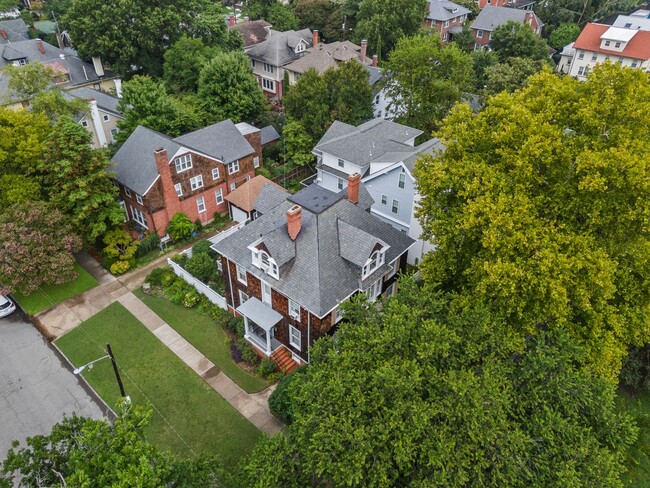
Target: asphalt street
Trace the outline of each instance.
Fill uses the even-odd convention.
[[[24,445],[26,438],[33,435],[49,433],[53,425],[75,412],[80,415],[96,418],[104,418],[104,414],[98,405],[38,331],[29,321],[22,311],[18,310],[8,317],[0,319],[0,462],[4,460],[13,440],[17,439]]]

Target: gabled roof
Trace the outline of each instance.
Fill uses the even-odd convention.
[[[527,14],[528,15],[535,15],[539,26],[543,25],[537,16],[531,11],[505,7],[497,7],[488,5],[484,7],[471,25],[472,29],[482,30],[491,32],[500,26],[505,24],[509,21],[514,21],[520,24],[525,24]]]
[[[174,139],[178,143],[188,146],[224,162],[229,163],[249,155],[255,152],[253,148],[230,119],[223,121],[195,131],[181,136]]]
[[[108,93],[88,87],[78,87],[64,92],[64,94],[69,94],[77,98],[86,100],[93,98],[96,100],[98,108],[112,113],[118,116],[122,117],[122,112],[118,109],[119,99]]]
[[[0,45],[10,43],[21,41],[29,39],[28,31],[28,27],[22,18],[17,19],[3,20],[0,21]]]
[[[385,242],[370,234],[339,219],[338,224],[338,232],[340,256],[359,267],[363,267],[378,244],[382,247],[387,246]]]
[[[264,214],[269,212],[286,200],[289,194],[285,189],[279,189],[272,185],[264,185],[260,191],[257,198],[254,203],[253,208],[261,214]]]
[[[243,38],[243,48],[249,48],[264,41],[269,35],[271,24],[263,20],[256,20],[254,21],[245,21],[242,23],[237,24],[230,28],[239,32]]]
[[[325,190],[333,203],[317,213],[302,207],[301,229],[294,242],[288,237],[286,211],[294,205],[294,201],[305,199],[301,193],[310,194],[314,191],[309,187],[279,204],[275,208],[213,246],[217,252],[247,269],[252,274],[272,284],[273,288],[318,316],[323,317],[354,292],[370,285],[369,280],[376,279],[387,270],[387,265],[399,257],[414,243],[413,239],[350,202],[339,194]],[[365,250],[374,248],[378,243],[387,246],[385,264],[366,281],[361,281],[361,258],[351,257],[348,248],[343,252],[348,258],[343,257],[340,248],[341,238],[345,245]],[[280,279],[276,280],[252,265],[252,254],[248,246],[262,241],[273,258],[282,262],[279,266]],[[320,196],[326,195],[318,190]]]
[[[391,152],[413,152],[413,146],[406,143],[423,133],[422,131],[380,118],[377,118],[355,127],[336,121],[319,141],[314,150],[330,154],[336,157],[363,167],[385,154]]]
[[[312,32],[308,28],[298,31],[293,30],[282,32],[271,31],[270,35],[262,42],[256,45],[245,53],[253,59],[268,63],[274,66],[283,66],[301,57],[294,50],[298,43],[302,41],[306,43],[306,47],[310,47],[312,42]]]
[[[428,4],[429,4],[428,12],[426,18],[431,20],[440,21],[444,21],[453,19],[471,13],[469,9],[447,0],[429,0]]]
[[[268,185],[270,186],[274,186],[278,191],[283,193],[285,198],[290,194],[283,189],[283,188],[267,178],[261,175],[259,175],[246,182],[235,190],[227,195],[226,194],[225,200],[229,201],[230,203],[247,212],[251,212],[255,207],[255,202],[258,198],[263,188]]]
[[[383,72],[380,68],[371,66],[365,66],[369,73],[369,83],[372,87],[373,86],[378,82],[382,80],[384,76]]]
[[[603,24],[588,23],[584,28],[580,35],[574,44],[574,49],[603,53],[615,57],[621,56],[635,59],[644,60],[650,59],[650,31],[644,31],[640,30],[632,31],[624,29],[620,29]],[[618,51],[605,48],[601,48],[601,38],[612,29],[616,29],[615,33],[626,30],[629,34],[633,34],[622,51]]]
[[[320,43],[318,46],[309,48],[306,53],[296,60],[284,67],[288,70],[303,73],[310,69],[315,69],[318,73],[322,73],[331,68],[336,68],[339,63],[352,60],[365,64],[370,61],[369,59],[361,60],[360,55],[361,47],[349,41],[338,41],[328,44]]]
[[[261,143],[263,147],[268,144],[276,141],[280,139],[280,136],[276,129],[271,125],[261,128]]]

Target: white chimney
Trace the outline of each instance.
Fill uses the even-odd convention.
[[[101,60],[101,58],[97,56],[93,57],[92,56],[92,60],[95,71],[98,77],[103,77],[105,73],[104,72],[103,66]]]

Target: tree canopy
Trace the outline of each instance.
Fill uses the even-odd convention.
[[[17,111],[6,109],[0,109],[0,172],[16,174],[28,175],[34,172],[45,148],[45,140],[50,130],[50,125],[44,114],[21,110]]]
[[[165,53],[164,58],[163,70],[165,83],[169,91],[173,93],[185,92],[190,93],[196,93],[198,86],[198,80],[200,72],[203,67],[218,51],[205,45],[201,39],[193,39],[183,35],[179,40],[174,43]]]
[[[574,23],[562,23],[552,32],[549,38],[549,42],[555,49],[560,50],[564,47],[577,39],[581,32],[581,27]]]
[[[513,57],[518,57],[529,58],[535,60],[544,60],[549,59],[548,47],[545,41],[533,31],[530,26],[513,21],[510,21],[498,27],[493,31],[490,43],[491,49],[498,54],[500,61]]]
[[[617,412],[614,400],[616,386],[604,379],[594,379],[573,360],[583,353],[562,330],[546,331],[527,341],[508,332],[507,325],[479,304],[461,310],[432,284],[418,285],[411,279],[402,281],[396,297],[383,304],[381,310],[362,299],[354,299],[344,312],[348,322],[341,325],[336,337],[321,338],[312,349],[310,366],[285,388],[293,419],[286,436],[274,436],[259,444],[246,468],[250,486],[263,487],[347,486],[507,486],[520,487],[577,486],[622,487],[619,477],[624,470],[625,449],[635,440],[636,430],[630,418]]]
[[[647,324],[650,319],[650,231],[646,223],[650,210],[650,181],[646,167],[650,156],[650,87],[647,73],[609,63],[597,66],[583,84],[569,77],[560,78],[548,71],[532,76],[525,88],[512,94],[502,93],[490,99],[482,112],[474,115],[466,104],[454,107],[439,134],[447,148],[443,155],[422,158],[415,171],[421,197],[419,213],[425,239],[431,239],[438,249],[424,259],[421,268],[423,276],[459,293],[459,302],[484,299],[518,332],[527,336],[545,328],[566,330],[587,348],[586,366],[599,374],[615,377],[628,344],[641,344],[650,340]]]
[[[473,84],[472,60],[469,54],[465,53],[453,43],[443,47],[439,36],[421,34],[416,36],[403,38],[399,40],[395,49],[391,52],[387,68],[391,74],[388,84],[387,90],[395,105],[393,109],[397,116],[397,121],[430,133],[437,126],[454,104],[460,101],[463,94],[471,90]]]
[[[40,63],[29,63],[23,66],[16,66],[9,64],[3,67],[3,74],[9,77],[7,84],[8,91],[10,96],[19,100],[26,100],[43,91],[53,83],[54,71],[50,66],[46,66]]]
[[[511,92],[525,85],[528,78],[542,69],[544,63],[540,61],[536,61],[529,58],[509,58],[505,61],[485,68],[484,72],[485,78],[485,88],[484,93],[488,95],[493,95],[505,90]]]

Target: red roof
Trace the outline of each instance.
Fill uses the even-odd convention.
[[[635,59],[646,60],[650,59],[650,31],[645,31],[637,30],[635,34],[622,52],[601,48],[601,36],[612,26],[601,24],[588,23],[584,28],[575,43],[573,48],[588,51],[598,52],[615,56],[621,56]]]

